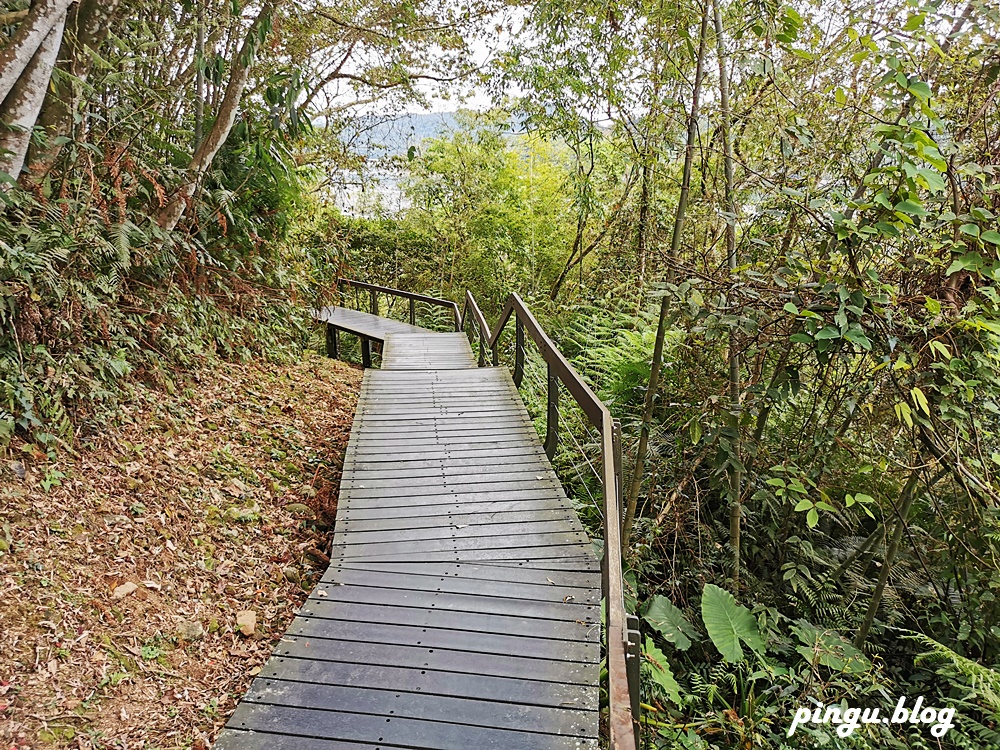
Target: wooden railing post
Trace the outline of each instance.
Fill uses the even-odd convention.
[[[477,328],[479,333],[479,349],[478,366],[483,368],[486,364],[486,359],[485,355],[486,349],[486,343],[484,330],[481,326],[477,324]]]
[[[362,364],[364,368],[372,368],[371,351],[371,340],[367,337],[361,337],[361,342]]]
[[[326,348],[327,356],[335,359],[339,357],[339,329],[335,326],[327,322],[326,333]]]
[[[516,387],[520,387],[523,377],[525,352],[524,345],[524,328],[523,323],[520,317],[515,315],[515,356],[513,373],[512,377]]]
[[[612,441],[613,459],[615,475],[614,479],[616,487],[616,496],[619,502],[618,517],[624,522],[625,508],[621,502],[622,494],[622,488],[623,462],[621,440],[621,423],[619,419],[612,419]]]
[[[409,321],[410,325],[416,325],[416,302],[413,298],[409,298]]]
[[[370,313],[373,315],[378,315],[378,307],[377,292],[374,290],[370,290]]]
[[[640,692],[640,676],[641,654],[639,623],[638,617],[634,615],[627,615],[626,620],[627,649],[626,654],[626,660],[629,695],[631,706],[635,744],[635,748],[641,748],[640,739],[640,713],[641,709]]]
[[[558,443],[559,415],[558,407],[559,389],[559,380],[552,367],[549,363],[547,369],[547,379],[548,383],[547,394],[547,407],[546,436],[544,444],[544,450],[549,459],[553,459]]]

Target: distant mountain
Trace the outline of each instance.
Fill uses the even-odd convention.
[[[396,156],[405,156],[410,146],[417,146],[426,139],[432,138],[459,126],[454,112],[442,113],[409,113],[400,115],[391,119],[375,115],[366,115],[357,118],[346,127],[341,135],[341,139],[354,152],[370,158],[382,158]]]

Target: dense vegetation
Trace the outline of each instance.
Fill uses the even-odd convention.
[[[1000,11],[990,2],[682,3],[543,0],[509,14],[485,5],[361,3],[344,6],[89,6],[72,5],[50,85],[42,86],[27,158],[13,161],[0,226],[2,437],[58,446],[129,381],[163,382],[211,356],[288,355],[308,340],[305,306],[329,294],[337,274],[458,298],[471,288],[492,316],[512,290],[525,297],[624,424],[631,606],[643,617],[646,738],[655,747],[994,747],[1000,745],[1000,439],[1000,234],[996,168],[1000,138]],[[328,202],[328,183],[348,169],[367,182],[372,169],[337,137],[361,105],[390,106],[423,96],[420,80],[444,84],[473,74],[465,39],[511,23],[480,83],[495,93],[495,111],[460,115],[460,127],[395,159],[407,199],[404,209],[348,218]],[[828,724],[804,724],[785,737],[796,707],[838,703],[891,710],[901,694],[956,709],[957,726],[939,739],[925,725],[868,725],[844,739]],[[594,441],[581,420],[572,420],[557,461],[586,518],[597,525]],[[67,12],[56,0],[3,13],[8,52],[30,22]],[[104,33],[85,37],[87,13],[109,13]],[[535,365],[526,394],[537,406],[544,373]],[[18,99],[16,86],[3,104],[7,124]]]

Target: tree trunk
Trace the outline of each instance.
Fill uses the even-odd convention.
[[[861,649],[875,618],[899,545],[916,492],[919,476],[919,470],[914,470],[902,491],[899,506],[899,517],[886,553],[877,583],[864,620],[854,641],[855,648]]]
[[[639,209],[637,227],[637,253],[638,279],[640,287],[644,286],[646,273],[647,257],[647,238],[649,230],[651,199],[652,166],[649,162],[651,156],[647,153],[642,156],[643,160],[641,171],[641,189],[639,199]]]
[[[648,385],[645,396],[635,463],[626,502],[626,509],[622,532],[622,547],[627,546],[635,514],[643,476],[656,394],[658,389],[669,309],[668,297],[664,296],[661,302]],[[697,135],[697,119],[699,110],[701,85],[703,77],[709,14],[707,4],[703,12],[700,30],[700,38],[686,144],[681,193],[676,211],[670,257],[676,258],[679,249],[681,232],[685,219],[695,142]]]
[[[686,209],[689,195],[694,151],[697,135],[698,118],[700,103],[700,91],[703,78],[708,24],[710,11],[706,5],[703,11],[695,78],[693,89],[691,110],[689,115],[682,181],[671,242],[671,260],[676,261],[679,254],[681,237],[686,215]]]
[[[197,66],[196,75],[196,103],[194,137],[194,146],[196,149],[203,139],[204,107],[205,77],[204,73],[205,53],[204,18],[204,0],[197,0],[198,4],[196,15],[196,49],[195,58]]]
[[[729,471],[730,513],[730,545],[732,550],[734,570],[733,575],[734,588],[739,586],[741,562],[742,473],[741,406],[741,378],[738,336],[737,330],[730,330],[728,346],[730,417],[730,426],[734,433],[733,454]],[[738,265],[736,241],[733,152],[731,137],[731,123],[728,70],[728,59],[719,0],[713,0],[714,22],[719,70],[720,108],[724,161],[724,209],[726,213],[726,237],[727,265],[731,273],[730,284],[736,284],[735,271]]]
[[[78,5],[70,9],[66,22],[66,29],[58,55],[57,70],[65,74],[55,77],[36,124],[45,129],[46,141],[41,147],[33,146],[29,151],[27,166],[33,180],[39,180],[49,172],[62,149],[58,139],[69,136],[72,130],[74,113],[80,102],[80,85],[86,82],[93,64],[90,52],[98,50],[106,39],[120,7],[120,0],[81,0]]]
[[[58,24],[61,29],[65,22],[66,12],[73,0],[37,0],[10,40],[0,51],[0,102],[6,99],[33,60],[36,52],[48,37],[53,27]],[[58,38],[56,44],[58,49]]]
[[[0,107],[0,122],[4,123],[0,134],[0,172],[5,172],[15,179],[19,176],[29,147],[32,131],[42,107],[55,63],[65,22],[65,12],[50,28]],[[6,182],[3,189],[8,189],[10,185]]]
[[[226,141],[235,122],[243,92],[249,78],[250,67],[262,28],[269,19],[274,7],[274,2],[266,2],[247,34],[240,49],[231,59],[231,75],[214,123],[205,138],[196,149],[187,170],[186,180],[177,190],[164,208],[159,211],[156,218],[158,224],[164,229],[171,230],[175,228],[183,214],[188,202],[194,194],[200,181],[211,165],[215,157]]]

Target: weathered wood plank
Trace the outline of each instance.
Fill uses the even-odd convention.
[[[554,509],[565,512],[573,512],[573,504],[565,498],[554,500],[550,497],[534,497],[528,494],[525,499],[492,501],[484,500],[473,505],[467,502],[456,503],[448,498],[440,498],[440,502],[430,503],[423,502],[419,503],[405,502],[400,505],[388,507],[378,504],[366,505],[362,502],[354,503],[342,501],[338,510],[338,525],[343,522],[358,520],[362,521],[388,519],[418,518],[423,517],[440,519],[467,514],[484,515],[488,516],[498,512],[512,511],[510,512]]]
[[[518,536],[537,536],[553,534],[564,535],[570,534],[574,540],[584,541],[587,537],[583,534],[579,522],[574,524],[565,518],[558,518],[553,520],[526,522],[514,525],[508,524],[463,524],[455,523],[445,526],[422,528],[389,529],[360,532],[345,525],[336,532],[334,538],[334,545],[343,545],[362,544],[366,545],[388,543],[461,540],[483,540],[487,544],[492,540],[503,540]]]
[[[600,579],[591,573],[577,572],[547,572],[528,569],[507,563],[495,564],[467,562],[452,562],[438,563],[424,562],[419,564],[419,571],[425,575],[505,581],[520,582],[593,589],[600,586]],[[335,562],[330,568],[359,570],[390,571],[413,574],[416,569],[411,563],[375,563],[368,561]]]
[[[347,520],[337,521],[336,528],[355,533],[377,532],[407,529],[429,529],[438,528],[494,526],[505,524],[517,524],[559,520],[575,523],[580,523],[574,513],[563,508],[542,507],[537,510],[496,510],[488,512],[435,515],[427,515],[423,514],[380,518],[368,520]]]
[[[597,709],[597,686],[529,680],[521,681],[517,678],[470,674],[430,669],[424,669],[282,657],[272,657],[262,669],[261,678],[273,678],[318,684],[350,685],[362,688],[386,689],[481,700],[490,700],[520,704],[584,710]]]
[[[308,683],[293,683],[280,680],[265,680],[248,693],[247,700],[251,702],[320,709],[334,707],[340,711],[412,718],[532,732],[571,735],[586,733],[597,718],[595,712],[571,709],[508,704],[501,708],[496,703],[411,692],[377,691],[337,685],[319,685]]]
[[[542,640],[577,642],[598,641],[599,629],[596,624],[583,620],[575,621],[527,618],[522,616],[448,610],[444,609],[401,606],[390,606],[383,603],[372,604],[317,598],[307,601],[300,612],[300,616],[336,620],[353,620],[364,623],[398,624],[429,629],[434,628],[510,636],[530,637]]]
[[[559,661],[546,658],[529,658],[519,655],[508,655],[413,645],[401,645],[360,641],[347,641],[297,637],[286,635],[275,649],[273,658],[280,657],[425,670],[437,670],[463,674],[513,678],[585,686],[592,683],[593,663]]]
[[[322,579],[322,583],[331,586],[345,585],[415,592],[416,591],[470,595],[482,595],[485,587],[483,579],[410,574],[396,572],[359,570],[351,567],[341,568],[331,565]],[[580,605],[594,605],[598,603],[595,591],[552,584],[548,585],[517,582],[491,581],[488,596],[507,599],[522,599],[552,603],[570,603]],[[338,593],[326,590],[328,595]]]
[[[596,740],[582,738],[496,729],[400,718],[385,719],[365,714],[315,710],[255,703],[242,703],[232,718],[232,726],[262,732],[283,733],[292,731],[296,735],[315,738],[320,737],[352,742],[373,741],[394,747],[433,750],[467,750],[472,747],[488,750],[577,750],[597,747]]]
[[[595,662],[600,660],[600,644],[595,641],[555,640],[440,628],[425,628],[409,625],[297,617],[288,631],[288,636],[303,638],[321,638],[351,642],[365,640],[374,643],[406,645],[422,645],[429,648],[447,648],[484,653],[516,654],[530,658],[577,662]]]

